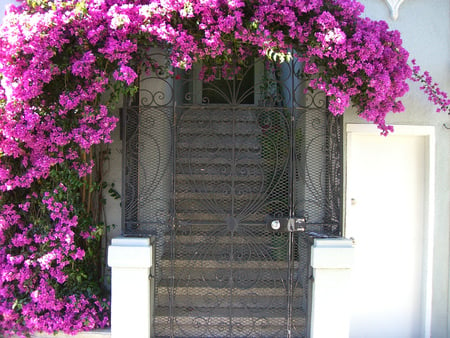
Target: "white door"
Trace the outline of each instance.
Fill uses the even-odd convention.
[[[398,127],[396,133],[387,137],[381,136],[366,126],[360,127],[354,125],[347,128],[347,207],[345,236],[355,238],[355,260],[352,281],[350,337],[423,337],[429,329],[428,309],[430,277],[426,269],[431,247],[428,241],[432,225],[429,221],[430,171],[430,129],[424,134],[412,127]]]

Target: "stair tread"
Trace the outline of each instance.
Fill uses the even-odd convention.
[[[208,166],[217,165],[232,165],[234,166],[239,165],[256,166],[260,166],[262,159],[260,158],[248,158],[246,157],[230,159],[224,156],[191,156],[193,155],[188,153],[189,157],[183,157],[183,152],[182,154],[176,154],[182,156],[177,156],[177,164],[180,168],[180,166],[186,164],[207,164]]]
[[[176,181],[179,182],[189,181],[200,182],[218,182],[225,181],[227,182],[232,180],[235,182],[260,182],[266,176],[261,172],[249,175],[241,174],[233,175],[229,174],[225,175],[221,173],[209,173],[205,168],[203,174],[192,174],[188,172],[182,172],[176,174]]]
[[[184,259],[177,259],[172,262],[168,256],[165,260],[163,255],[163,257],[161,260],[161,267],[166,268],[172,267],[175,268],[207,268],[216,269],[219,267],[229,267],[232,263],[234,269],[287,269],[287,261],[267,260],[258,260],[238,261],[222,260],[224,261],[210,260],[199,260],[198,258],[190,260]],[[299,269],[299,263],[300,262],[296,261],[292,264],[294,269]]]
[[[212,214],[210,210],[208,213],[204,212],[200,212],[193,210],[194,211],[187,210],[185,210],[181,213],[186,214],[191,214],[189,215],[198,214],[206,217],[208,218],[203,220],[218,220],[222,221],[226,220],[229,216],[229,213],[225,211],[222,212],[218,211],[213,214]],[[255,213],[259,211],[251,212],[251,210],[248,210],[252,213],[248,215],[245,214],[243,215],[247,217],[244,219],[248,219],[255,220],[255,217],[259,218],[260,221],[263,222],[265,217],[268,213],[264,213],[264,210],[260,210],[259,213]],[[241,214],[240,215],[239,210],[235,214],[236,219],[237,218],[243,218]],[[196,217],[192,217],[189,219],[193,222],[199,221],[201,219],[194,218]],[[177,216],[180,216],[181,212],[180,213],[177,209]],[[183,221],[182,217],[178,217],[179,220]]]
[[[258,309],[256,311],[240,308],[232,309],[233,315],[233,319],[249,319],[254,321],[263,318],[271,319],[275,321],[278,320],[286,320],[286,309],[274,308]],[[215,318],[217,321],[230,319],[230,309],[226,308],[218,308],[211,311],[210,307],[194,309],[196,313],[202,313],[211,318]],[[183,318],[194,320],[192,316],[193,308],[189,306],[182,307],[174,307],[172,310],[176,318],[183,320]],[[155,313],[155,320],[164,317],[169,316],[169,307],[159,306]],[[305,313],[298,309],[293,320],[299,322],[305,320]]]
[[[186,295],[198,297],[205,297],[212,294],[218,297],[223,297],[232,295],[242,297],[269,297],[286,299],[287,295],[287,291],[283,288],[267,287],[254,287],[243,289],[237,288],[233,288],[232,293],[229,288],[219,288],[203,286],[184,286],[176,285],[177,297]],[[158,294],[161,295],[167,295],[167,285],[159,285],[160,287]],[[294,292],[294,296],[297,297],[301,296],[303,292],[301,288],[297,288]]]
[[[264,245],[268,244],[265,242],[270,242],[273,238],[269,232],[262,232],[253,234],[241,235],[232,237],[229,233],[222,233],[217,233],[205,234],[191,234],[187,235],[177,234],[175,241],[178,243],[189,245],[203,245],[200,243],[210,242],[208,243],[227,244],[243,244],[256,243]],[[168,234],[165,239],[168,240],[169,236]]]
[[[218,123],[214,123],[214,125],[196,125],[191,122],[191,125],[184,125],[177,130],[179,138],[190,137],[195,136],[199,137],[210,136],[217,136],[221,138],[226,137],[238,136],[239,137],[258,136],[262,134],[261,129],[256,126],[254,122],[242,122],[236,125],[232,131],[232,122]]]
[[[198,200],[210,199],[215,197],[218,198],[233,198],[233,200],[248,200],[249,202],[253,201],[255,196],[259,196],[263,198],[267,195],[265,192],[251,192],[253,191],[247,192],[245,191],[237,193],[229,191],[176,191],[176,197],[182,199],[192,199],[194,198]],[[231,188],[227,187],[228,188],[231,190]]]

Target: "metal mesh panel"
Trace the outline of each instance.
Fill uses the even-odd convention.
[[[195,79],[194,74],[178,73],[173,79],[162,72],[141,81],[140,104],[127,106],[123,120],[124,140],[124,185],[123,200],[124,234],[129,235],[155,235],[157,247],[155,335],[163,337],[302,337],[308,335],[307,327],[310,243],[303,236],[293,232],[276,232],[269,229],[266,221],[278,217],[307,217],[307,230],[338,233],[340,221],[341,189],[340,122],[327,114],[325,98],[319,94],[304,96],[301,82],[294,75],[300,65],[291,64],[280,67],[263,67],[262,62],[242,67],[243,73],[230,80],[221,79],[205,85]]]
[[[144,234],[151,233],[154,228],[153,223],[160,224],[167,224],[169,215],[171,182],[171,166],[172,162],[171,145],[171,110],[159,108],[144,107],[138,109],[128,108],[127,131],[127,150],[125,177],[126,177],[125,186],[126,195],[124,213],[126,228],[127,233]]]
[[[296,214],[305,217],[308,224],[329,225],[329,231],[339,231],[338,225],[341,221],[342,189],[342,160],[341,156],[342,138],[342,118],[333,116],[324,109],[313,108],[305,109],[301,108],[296,128],[296,141],[295,160],[296,164],[295,181],[296,188],[295,209]]]

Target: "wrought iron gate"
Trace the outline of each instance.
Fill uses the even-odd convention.
[[[222,79],[218,73],[214,81],[206,83],[196,80],[198,74],[178,72],[172,76],[161,71],[141,80],[139,96],[125,105],[122,121],[122,135],[124,144],[123,197],[123,222],[125,235],[154,235],[157,243],[156,304],[154,326],[156,336],[171,337],[301,337],[307,335],[307,287],[309,263],[308,245],[296,231],[271,230],[271,221],[304,219],[303,228],[320,232],[336,233],[340,231],[341,207],[341,122],[326,111],[326,98],[320,93],[303,94],[303,84],[295,75],[301,66],[294,63],[267,69],[261,61],[242,66],[242,71],[230,79]],[[166,55],[152,55],[164,62]]]

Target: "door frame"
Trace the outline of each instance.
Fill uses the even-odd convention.
[[[435,168],[436,164],[435,143],[435,126],[402,125],[394,125],[394,130],[393,135],[399,135],[425,137],[425,179],[424,186],[426,194],[424,197],[424,226],[423,251],[425,255],[422,267],[425,274],[424,281],[422,287],[421,294],[423,301],[421,312],[423,320],[421,331],[423,337],[429,337],[431,333],[432,295],[433,268],[434,232],[435,200]],[[361,124],[346,124],[345,128],[344,151],[344,220],[343,231],[344,237],[347,237],[347,225],[349,221],[349,210],[352,202],[348,189],[348,179],[352,174],[352,168],[349,164],[354,160],[352,152],[352,146],[355,135],[380,135],[380,130],[373,125]]]

